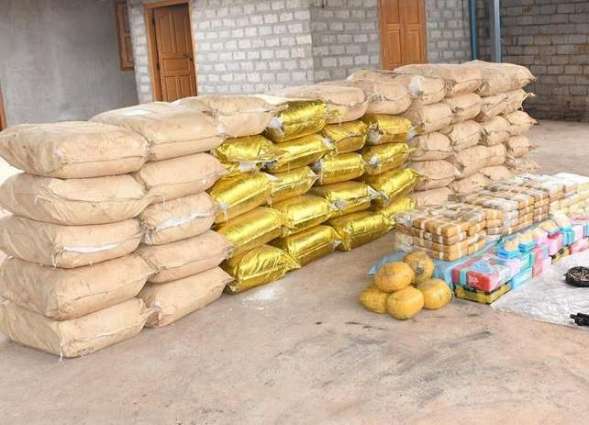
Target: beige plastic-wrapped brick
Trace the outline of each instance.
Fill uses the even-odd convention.
[[[150,202],[142,185],[129,175],[76,179],[62,179],[36,176],[29,174],[21,173],[8,178],[0,187],[0,205],[14,214],[34,220],[58,224],[71,225],[103,224],[121,221],[138,216]]]
[[[67,226],[40,222],[16,216],[8,216],[0,220],[0,247],[7,255],[44,265],[65,268],[72,268],[94,264],[127,255],[136,249],[142,237],[142,231],[139,221],[134,219],[108,224],[77,226]]]
[[[440,103],[425,105],[415,102],[401,117],[408,118],[416,129],[418,133],[429,133],[443,129],[452,123],[454,115],[450,107],[445,103]]]
[[[518,158],[526,156],[533,148],[528,138],[524,136],[514,136],[507,140],[505,144],[507,149],[507,153],[510,157],[514,158]]]
[[[491,166],[480,169],[480,173],[492,181],[497,181],[506,180],[512,178],[513,174],[509,170],[509,169],[504,166]]]
[[[74,319],[62,321],[56,321],[22,308],[8,300],[0,301],[0,331],[5,334],[14,342],[60,356],[68,358],[83,356],[131,338],[137,335],[143,328],[148,317],[152,314],[152,310],[146,308],[143,301],[136,298],[132,299],[96,312]]]
[[[417,209],[418,208],[433,206],[438,206],[442,205],[447,202],[451,194],[453,193],[452,190],[446,187],[434,189],[423,191],[418,191],[411,194],[410,197],[415,201]]]
[[[537,124],[537,121],[530,116],[524,111],[516,111],[509,114],[505,115],[505,119],[510,123],[509,133],[513,136],[523,135],[523,134],[528,132],[532,127]]]
[[[450,139],[452,148],[456,151],[461,151],[475,146],[480,142],[482,129],[476,121],[470,120],[465,122],[457,123],[440,131]]]
[[[445,159],[451,156],[453,152],[450,139],[444,134],[437,132],[427,134],[418,136],[409,141],[410,153],[410,159],[414,161],[441,160]]]
[[[205,192],[151,205],[145,209],[139,217],[144,229],[144,235],[143,242],[148,245],[161,245],[192,237],[203,233],[210,229],[215,219],[216,209],[213,201],[209,195]]]
[[[481,135],[482,133],[481,143],[487,146],[492,146],[500,144],[509,139],[510,135],[510,128],[511,124],[503,116],[498,116],[481,123]]]
[[[458,171],[460,178],[465,178],[474,174],[479,170],[487,165],[488,157],[488,147],[478,145],[459,152],[455,153],[451,160]]]
[[[444,160],[439,160],[437,161],[429,161],[409,162],[408,167],[415,170],[421,177],[419,182],[416,187],[416,190],[426,190],[439,188],[447,186],[458,176],[458,172],[455,167],[451,162]]]
[[[23,308],[55,320],[67,320],[77,318],[120,303],[136,296],[143,287],[148,277],[155,271],[138,255],[129,255],[93,265],[69,269],[54,268],[24,261],[14,257],[5,259],[0,269],[0,297],[11,301]]]
[[[107,111],[92,117],[91,121],[114,125],[131,130],[144,137],[149,143],[149,160],[156,161],[178,157],[211,150],[222,144],[224,131],[223,127],[209,115],[203,112],[163,102],[153,102]]]
[[[43,176],[63,178],[85,178],[124,174],[136,171],[145,163],[149,146],[144,138],[128,130],[100,123],[76,121],[65,122],[41,124],[24,124],[15,126],[2,131],[0,135],[0,155],[11,165],[28,173]]]
[[[349,76],[348,79],[353,81],[360,80],[367,80],[379,82],[393,81],[399,83],[405,87],[413,100],[426,105],[440,102],[446,95],[446,87],[445,83],[442,79],[426,77],[419,75],[401,75],[397,74],[392,71],[380,70],[360,70]]]
[[[148,278],[148,282],[160,283],[172,281],[196,274],[215,267],[227,258],[230,248],[228,241],[218,233],[213,231],[208,231],[200,235],[164,245],[142,246],[137,250],[138,254],[158,272]]]
[[[384,76],[371,79],[363,79],[328,82],[321,83],[321,84],[350,86],[358,88],[365,92],[369,101],[366,113],[377,114],[397,115],[407,110],[411,104],[412,99],[407,88],[400,82],[393,79],[389,76]]]
[[[144,166],[139,172],[135,174],[135,178],[146,187],[149,196],[153,203],[167,201],[197,193],[203,192],[211,187],[226,171],[222,164],[213,156],[205,153],[200,153],[183,157],[149,163]]]
[[[362,89],[350,86],[322,85],[321,84],[312,85],[289,87],[280,90],[274,94],[290,99],[301,99],[320,100],[326,103],[327,109],[327,124],[333,124],[357,120],[365,114],[368,107],[369,101],[367,95]]]
[[[147,306],[155,311],[146,324],[147,327],[160,327],[168,325],[204,307],[218,299],[221,295],[226,285],[234,279],[218,267],[216,267],[197,274],[173,281],[164,283],[150,283],[144,287],[139,296]]]
[[[507,150],[503,144],[498,144],[500,145],[495,145],[487,148],[488,157],[487,162],[487,166],[497,166],[502,165],[505,163],[507,156]]]
[[[474,119],[476,117],[480,114],[482,102],[481,97],[474,93],[469,93],[445,99],[444,102],[449,106],[453,113],[453,123],[458,123]]]
[[[487,177],[480,173],[476,173],[468,177],[458,180],[456,180],[450,184],[450,188],[457,194],[467,194],[475,192],[482,189],[488,185],[490,181]]]
[[[457,64],[412,64],[396,68],[394,72],[398,74],[420,75],[426,77],[435,78],[439,78],[445,81],[446,85],[446,97],[452,97],[475,92],[481,86],[482,80],[482,75],[480,70],[475,67],[467,67]]]
[[[492,96],[484,97],[480,98],[482,99],[480,114],[475,118],[480,122],[488,121],[494,117],[499,115],[505,112],[508,105],[507,100],[507,95],[503,93]]]
[[[205,112],[210,115],[221,124],[225,134],[231,137],[243,137],[261,134],[276,114],[287,107],[285,100],[269,96],[257,95],[199,95],[201,96],[182,98],[172,103],[178,105]]]

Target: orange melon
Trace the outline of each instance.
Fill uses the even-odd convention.
[[[418,284],[427,280],[431,279],[434,271],[435,266],[433,260],[423,251],[413,251],[405,256],[403,260],[405,262],[412,268],[415,274],[415,283]]]
[[[452,300],[452,292],[446,283],[440,279],[429,279],[417,285],[417,289],[421,291],[424,297],[424,308],[431,310],[437,310],[447,305]]]
[[[399,320],[405,320],[413,317],[422,310],[424,303],[424,297],[421,291],[411,286],[405,288],[391,294],[389,296],[387,300],[387,312],[393,317]]]
[[[412,268],[407,264],[403,262],[392,262],[384,265],[376,274],[374,280],[375,286],[381,290],[388,293],[400,290],[410,285],[414,280],[415,274]]]
[[[372,286],[365,289],[360,295],[359,299],[361,304],[368,310],[377,313],[383,314],[387,312],[387,299],[389,294],[375,287]]]

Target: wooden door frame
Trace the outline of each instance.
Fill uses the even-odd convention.
[[[2,89],[1,84],[0,87],[0,131],[8,127],[6,117],[4,103]]]
[[[422,48],[423,50],[424,63],[428,63],[428,50],[427,46],[428,44],[427,21],[427,10],[425,6],[425,0],[416,0],[419,1],[419,7],[423,15],[422,31],[423,39],[423,44]],[[378,20],[379,24],[380,50],[380,57],[381,67],[384,63],[383,44],[382,42],[384,26],[384,18],[382,10],[382,3],[388,0],[378,0]]]
[[[154,20],[154,13],[155,9],[163,7],[185,4],[188,6],[188,12],[190,36],[192,47],[193,63],[195,75],[195,82],[197,85],[197,67],[195,62],[196,54],[196,50],[195,41],[193,36],[192,19],[192,0],[163,0],[144,4],[144,13],[147,39],[148,67],[151,79],[152,93],[152,101],[162,101],[162,90],[160,73],[157,65],[159,61],[157,48],[156,35]]]

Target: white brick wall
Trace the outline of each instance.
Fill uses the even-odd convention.
[[[358,68],[380,67],[380,47],[378,21],[378,0],[191,0],[193,41],[195,45],[198,88],[198,93],[241,93],[264,92],[286,86],[331,79],[342,79]],[[428,35],[428,59],[432,62],[455,62],[467,60],[470,54],[468,25],[467,2],[460,0],[426,0],[426,8]],[[153,101],[147,54],[147,43],[143,4],[154,0],[129,0],[129,12],[134,52],[137,89],[140,102]]]

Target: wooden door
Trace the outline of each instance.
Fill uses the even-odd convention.
[[[7,126],[5,111],[3,99],[2,89],[0,85],[0,131],[6,128]]]
[[[155,9],[153,14],[155,31],[155,38],[157,53],[157,62],[161,91],[161,100],[170,101],[189,96],[197,95],[193,49],[188,4],[179,4]]]
[[[384,69],[391,70],[401,65],[426,62],[426,30],[424,0],[379,0],[380,20],[381,50],[381,60]]]

